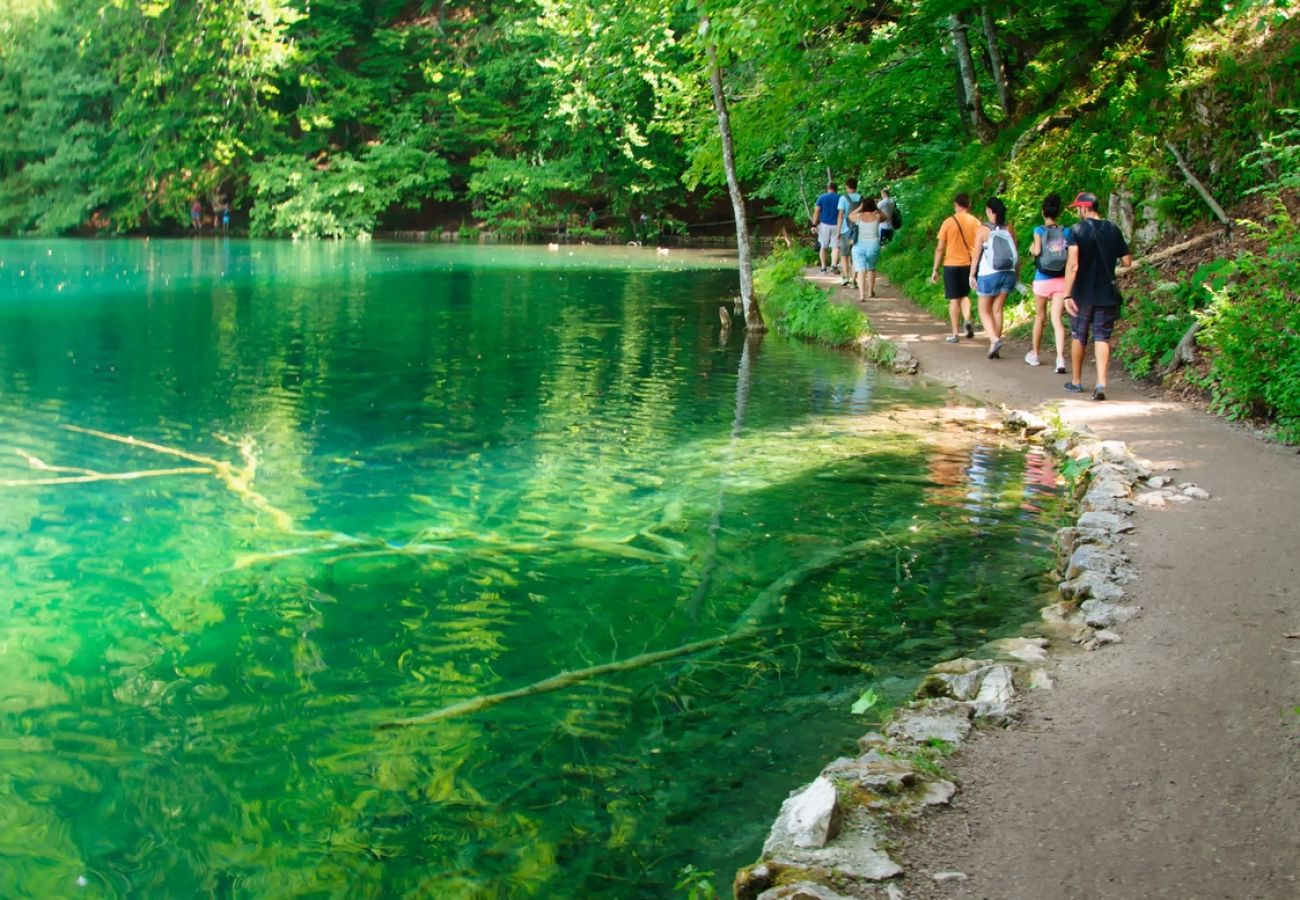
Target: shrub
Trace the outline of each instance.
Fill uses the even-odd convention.
[[[857,309],[830,301],[827,293],[804,279],[801,273],[808,259],[803,249],[779,249],[762,261],[755,272],[755,290],[762,300],[762,309],[771,326],[782,333],[834,346],[846,346],[873,332],[866,316]]]

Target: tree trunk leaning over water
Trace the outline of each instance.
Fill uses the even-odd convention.
[[[708,16],[704,14],[701,18],[701,30],[705,33],[710,78],[715,110],[717,114],[722,144],[724,167],[735,218],[739,263],[739,272],[741,296],[747,329],[757,332],[767,331],[753,291],[752,264],[744,201],[740,188],[736,171],[733,142],[716,45],[707,35],[710,24]]]
[[[965,107],[977,136],[982,143],[990,143],[995,135],[992,125],[984,114],[980,92],[973,65],[966,33],[966,26],[959,14],[954,13],[949,16],[949,28],[960,71],[962,83],[965,93]]]

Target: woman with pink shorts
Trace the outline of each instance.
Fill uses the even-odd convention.
[[[1031,253],[1035,260],[1035,274],[1032,287],[1036,305],[1036,311],[1032,334],[1032,349],[1025,355],[1025,362],[1032,366],[1038,366],[1047,308],[1049,299],[1056,352],[1056,374],[1066,373],[1064,353],[1065,343],[1065,331],[1063,320],[1065,286],[1064,273],[1068,247],[1074,243],[1072,231],[1059,225],[1057,220],[1061,212],[1062,202],[1060,196],[1054,193],[1045,197],[1041,208],[1045,224],[1034,227]]]

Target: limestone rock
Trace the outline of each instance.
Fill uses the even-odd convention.
[[[883,840],[879,826],[866,809],[851,807],[845,811],[840,832],[828,845],[820,848],[799,848],[787,843],[771,850],[765,845],[764,854],[774,867],[796,867],[804,869],[829,870],[834,874],[846,877],[874,881],[889,879],[901,873],[902,869],[880,847]]]
[[[1014,410],[1006,417],[1006,423],[1009,427],[1021,429],[1028,435],[1037,434],[1046,430],[1047,424],[1045,420],[1031,412],[1020,410]]]
[[[1102,512],[1120,515],[1130,515],[1134,512],[1136,507],[1132,501],[1126,498],[1108,497],[1089,495],[1082,500],[1081,507],[1086,512]]]
[[[857,746],[865,753],[887,745],[888,739],[881,732],[872,730],[863,735],[857,739]]]
[[[1084,545],[1077,548],[1071,556],[1066,571],[1066,580],[1074,580],[1087,573],[1096,573],[1111,581],[1119,581],[1127,579],[1130,574],[1125,558],[1120,552],[1092,545]]]
[[[1079,600],[1094,599],[1109,603],[1121,602],[1127,598],[1122,587],[1101,573],[1090,571],[1086,571],[1078,577],[1060,584],[1059,589],[1062,597],[1067,600]]]
[[[1084,620],[1090,627],[1103,629],[1130,621],[1140,612],[1139,607],[1110,603],[1095,599],[1088,599],[1082,604],[1080,609],[1084,616]]]
[[[938,674],[947,674],[960,675],[975,671],[988,665],[990,661],[984,660],[976,660],[965,657],[961,657],[956,659],[945,661],[932,666],[929,671]]]
[[[1032,690],[1051,690],[1055,688],[1055,678],[1045,669],[1037,668],[1030,671],[1029,680],[1029,688]]]
[[[925,782],[921,798],[922,805],[928,806],[947,805],[955,795],[957,790],[956,786],[952,781],[942,780]]]
[[[959,871],[945,871],[933,873],[931,877],[937,882],[942,883],[948,882],[963,881],[969,877],[964,873]]]
[[[936,739],[955,744],[963,742],[969,734],[971,727],[970,719],[971,711],[965,704],[950,700],[937,700],[898,710],[886,730],[889,736],[923,745],[932,739]]]
[[[1183,496],[1188,497],[1194,500],[1209,500],[1211,495],[1206,491],[1193,483],[1184,483],[1179,485],[1179,490]]]
[[[825,846],[838,832],[840,821],[840,811],[836,789],[831,781],[824,777],[820,777],[793,794],[785,801],[764,845],[764,854],[771,853],[785,846],[797,848],[819,848]]]
[[[998,658],[1009,659],[1027,663],[1040,662],[1046,659],[1046,649],[1050,643],[1046,638],[1007,638],[992,642],[987,646],[993,652],[997,654]]]
[[[1082,514],[1079,518],[1075,528],[1082,529],[1095,529],[1111,534],[1117,534],[1133,530],[1134,526],[1132,522],[1113,512],[1107,511],[1089,511]]]
[[[1118,634],[1107,629],[1097,630],[1092,639],[1101,644],[1122,643],[1122,637]]]
[[[1146,484],[1152,488],[1161,488],[1172,483],[1173,479],[1166,476],[1152,476],[1146,479]]]
[[[1075,605],[1063,601],[1043,607],[1040,613],[1042,620],[1047,623],[1059,625],[1067,623],[1071,614],[1075,611]]]
[[[809,881],[801,881],[795,883],[782,885],[771,888],[758,895],[757,900],[851,900],[847,896],[821,884]]]
[[[981,709],[994,709],[1015,702],[1016,696],[1013,680],[1013,672],[1010,666],[998,665],[989,668],[980,680],[978,691],[973,700],[976,716],[982,715]]]
[[[1162,509],[1168,507],[1167,495],[1163,492],[1158,490],[1140,494],[1135,498],[1135,502],[1140,506],[1152,509]]]

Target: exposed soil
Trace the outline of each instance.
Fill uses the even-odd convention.
[[[1063,392],[1065,377],[1021,361],[1027,348],[1009,341],[1000,361],[987,360],[985,339],[946,344],[947,326],[903,299],[886,283],[879,298],[861,305],[884,336],[907,345],[921,362],[921,373],[983,403],[1031,409],[1056,400],[1067,423],[1091,426],[1102,438],[1122,440],[1157,469],[1176,465],[1178,480],[1195,482],[1212,493],[1211,501],[1136,513],[1137,530],[1126,547],[1139,574],[1128,590],[1144,613],[1120,629],[1124,642],[1089,654],[1066,647],[1055,664],[1056,688],[1029,697],[1022,724],[1009,730],[984,732],[945,763],[962,787],[952,808],[924,817],[891,850],[908,872],[891,890],[909,898],[1300,898],[1300,638],[1300,460],[1294,448],[1281,447],[1111,372],[1107,401],[1096,402]],[[807,277],[825,286],[839,283],[813,269]],[[842,288],[836,298],[857,305],[856,295]],[[1083,383],[1093,383],[1090,359]],[[940,882],[937,873],[960,873]]]

